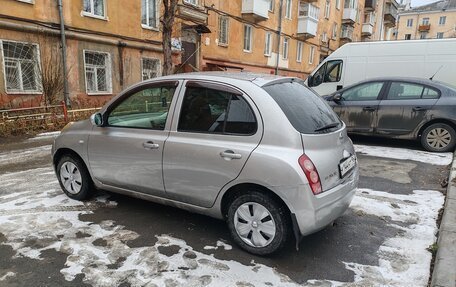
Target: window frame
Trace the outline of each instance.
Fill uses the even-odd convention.
[[[301,63],[302,61],[302,56],[304,48],[304,42],[302,41],[297,41],[297,51],[296,62]]]
[[[159,0],[145,0],[146,2],[146,8],[145,6],[146,12],[146,20],[147,24],[142,23],[142,4],[141,7],[141,26],[142,28],[156,31],[159,31],[159,27],[160,19],[159,21],[160,13],[160,9]],[[156,20],[155,22],[156,26],[151,26],[149,22],[149,9],[150,1],[154,1],[155,3],[155,12]]]
[[[309,57],[308,64],[313,64],[314,60],[315,48],[313,45],[309,45]]]
[[[286,1],[285,4],[285,18],[289,20],[292,20],[292,0],[284,0]]]
[[[81,15],[84,16],[98,19],[103,20],[108,20],[107,13],[107,5],[106,7],[107,1],[105,0],[82,0],[83,4]],[[103,16],[98,15],[94,13],[94,1],[103,1]],[[89,1],[90,3],[90,10],[92,11],[84,11],[84,3],[85,1]]]
[[[265,35],[265,43],[264,52],[264,56],[270,57],[272,52],[272,35],[274,35],[270,32],[266,32]]]
[[[162,72],[160,68],[161,67],[161,63],[159,58],[147,57],[141,57],[141,77],[142,81],[150,80],[151,79],[155,79],[153,78],[144,79],[144,60],[149,60],[156,61],[158,62],[157,66],[157,70],[156,71],[157,77],[161,76],[161,72]]]
[[[326,0],[325,3],[325,7],[324,16],[327,20],[328,19],[330,18],[330,14],[331,4],[330,0]]]
[[[391,80],[386,83],[385,90],[381,99],[382,100],[389,100],[393,101],[400,100],[429,100],[436,99],[436,100],[440,98],[442,94],[440,90],[439,89],[429,85],[423,83],[419,83],[403,80],[391,81]],[[421,93],[420,98],[398,99],[388,99],[388,96],[391,86],[394,83],[400,83],[414,85],[418,85],[423,87]],[[438,93],[438,97],[434,98],[423,98],[423,93],[426,88],[434,91]]]
[[[430,23],[430,18],[429,17],[426,17],[422,18],[421,24],[424,25],[429,25]]]
[[[342,97],[344,101],[352,102],[357,101],[363,102],[368,101],[379,101],[383,100],[386,92],[386,90],[387,88],[389,92],[389,84],[387,81],[376,80],[372,81],[364,82],[348,88],[342,92],[341,97]],[[354,89],[364,85],[370,84],[374,84],[375,83],[381,83],[382,85],[381,89],[380,89],[376,99],[356,100],[348,100],[343,97],[343,95],[346,91]]]
[[[244,24],[244,36],[243,47],[243,51],[248,53],[252,53],[253,35],[253,26],[248,24]],[[249,36],[248,41],[249,49],[246,49],[246,39],[247,41],[246,35],[247,37],[246,31],[249,30]]]
[[[447,19],[446,15],[444,16],[440,16],[439,19],[439,26],[445,26],[446,24],[446,17]],[[443,22],[442,20],[443,18]]]
[[[290,42],[290,38],[286,37],[283,38],[282,47],[282,59],[284,60],[288,60],[289,54]]]
[[[404,34],[404,40],[411,40],[411,34]]]
[[[42,82],[38,77],[41,70],[41,57],[39,45],[38,43],[25,42],[21,41],[17,41],[4,39],[0,39],[0,43],[1,55],[3,67],[3,76],[5,93],[14,95],[15,94],[20,94],[39,95],[43,93],[42,88]],[[35,47],[36,56],[35,75],[35,82],[37,89],[35,90],[23,90],[22,72],[19,74],[21,90],[8,90],[7,86],[6,69],[6,63],[7,57],[5,56],[5,52],[3,46],[4,42],[6,42],[26,45],[30,45]],[[18,59],[14,58],[16,60],[9,60],[11,61],[18,62]],[[20,64],[19,66],[19,71],[21,71]]]
[[[409,18],[408,20],[407,18],[406,27],[408,28],[412,28],[413,26],[413,18]]]
[[[199,4],[199,0],[184,0],[183,2],[186,4],[196,6],[200,5]]]
[[[227,46],[229,45],[229,18],[228,16],[220,15],[218,18],[218,46],[228,47]],[[225,42],[221,42],[222,28],[222,21],[225,21],[226,25],[225,26],[225,34],[226,40]]]
[[[86,94],[89,95],[108,95],[112,94],[112,85],[113,87],[112,78],[112,62],[111,55],[109,52],[90,50],[83,49],[84,73],[85,82]],[[107,91],[98,91],[98,86],[96,92],[89,92],[88,88],[87,73],[87,65],[85,57],[86,53],[104,54],[106,57],[105,61],[107,63],[105,67],[106,71],[106,83]],[[98,80],[96,74],[95,76],[96,81],[96,85],[97,87]],[[89,67],[94,66],[94,65],[89,64]]]
[[[275,0],[270,0],[270,4],[268,8],[268,12],[274,13],[275,4]]]
[[[444,37],[444,32],[437,32],[436,35],[436,39],[443,39]],[[440,36],[442,37],[439,37]]]
[[[166,122],[174,116],[174,108],[173,106],[179,94],[178,87],[180,82],[176,80],[165,81],[148,83],[138,85],[132,87],[124,92],[112,103],[102,113],[102,127],[126,128],[129,129],[139,129],[157,131],[164,131],[168,132]],[[155,129],[142,127],[135,127],[119,126],[109,125],[108,120],[110,113],[117,107],[125,100],[131,96],[145,89],[152,88],[156,87],[174,87],[175,89],[172,101],[169,107],[167,119],[163,130],[159,129]]]
[[[233,87],[223,84],[211,82],[196,80],[188,80],[185,84],[185,91],[178,92],[183,95],[182,96],[178,106],[176,107],[175,112],[179,112],[177,119],[177,124],[175,128],[177,132],[182,133],[188,133],[209,135],[250,137],[255,136],[260,129],[260,123],[257,116],[252,104],[250,103],[251,101],[250,97],[239,90]],[[229,93],[233,96],[237,96],[241,98],[248,106],[255,120],[256,127],[254,131],[250,134],[228,133],[224,131],[220,132],[188,131],[179,129],[179,126],[182,114],[182,110],[184,102],[188,87],[208,89]],[[229,109],[227,109],[224,121],[224,127],[225,127],[229,112]],[[227,106],[230,106],[231,99],[230,99]]]

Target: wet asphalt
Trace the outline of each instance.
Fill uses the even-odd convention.
[[[112,194],[111,199],[118,203],[117,207],[102,207],[95,210],[93,214],[81,215],[79,220],[98,223],[104,220],[113,220],[120,225],[139,234],[138,238],[127,243],[130,247],[151,246],[157,241],[156,235],[167,234],[184,240],[197,251],[208,254],[213,254],[216,258],[236,261],[249,266],[252,261],[276,268],[278,272],[285,274],[298,283],[303,283],[310,279],[332,280],[350,282],[354,280],[354,273],[344,268],[343,262],[354,262],[370,265],[378,265],[378,258],[376,254],[381,243],[401,231],[388,225],[389,219],[363,214],[358,214],[350,209],[326,229],[304,238],[297,252],[292,242],[281,253],[271,257],[260,257],[249,254],[239,249],[231,240],[224,222],[178,209],[120,195]],[[376,173],[361,170],[359,187],[401,194],[408,194],[417,189],[425,190],[430,189],[445,192],[441,184],[448,176],[448,168],[413,161],[389,159],[358,155],[360,166],[376,167]],[[1,244],[6,239],[0,232],[0,275],[10,271],[17,273],[16,277],[0,282],[0,286],[90,286],[83,283],[83,275],[78,275],[74,281],[66,281],[60,271],[64,265],[67,255],[53,250],[47,250],[42,254],[43,260],[36,260],[20,257],[14,257],[15,252],[10,246]],[[0,139],[0,153],[52,144],[52,138],[31,141],[24,138],[9,138],[8,140]],[[0,167],[0,174],[31,169],[51,165],[51,157],[46,156],[32,157],[26,162],[6,164]],[[359,137],[355,137],[354,144],[375,145],[420,149],[416,143],[407,141],[396,141]],[[233,246],[233,250],[204,250],[205,245],[214,245],[218,239]],[[410,180],[390,180],[397,171],[407,175]],[[171,255],[177,252],[172,246],[158,250],[164,254]],[[24,180],[33,180],[33,178],[24,178]]]

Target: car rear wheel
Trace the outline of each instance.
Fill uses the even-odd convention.
[[[93,183],[91,178],[84,163],[78,158],[74,156],[68,155],[64,155],[59,161],[57,168],[57,176],[61,187],[65,194],[72,199],[81,200],[87,199],[90,195],[91,191],[93,187]]]
[[[421,137],[421,143],[424,148],[429,151],[436,152],[446,152],[454,150],[456,143],[456,133],[454,129],[450,126],[446,124],[441,123],[437,123],[431,125],[424,130]]]
[[[228,209],[227,221],[230,232],[234,240],[240,247],[249,252],[258,255],[266,255],[274,253],[284,247],[289,237],[290,231],[289,216],[287,210],[270,196],[263,192],[254,190],[239,196],[232,201]]]

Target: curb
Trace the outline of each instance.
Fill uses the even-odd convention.
[[[432,276],[431,287],[456,287],[456,207],[456,151],[455,151],[449,177],[448,184],[445,206],[439,231],[439,237],[437,242],[438,246],[433,273]]]

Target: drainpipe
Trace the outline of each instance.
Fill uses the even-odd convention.
[[[279,66],[280,50],[281,37],[282,27],[282,12],[283,0],[280,0],[279,12],[278,27],[278,35],[277,50],[277,54],[275,71],[275,75],[278,75]]]
[[[71,106],[71,102],[69,96],[68,76],[67,73],[67,62],[66,47],[65,26],[64,18],[63,13],[63,5],[62,0],[58,0],[58,6],[60,21],[60,35],[61,39],[62,57],[63,68],[64,86],[64,99],[66,106]]]

